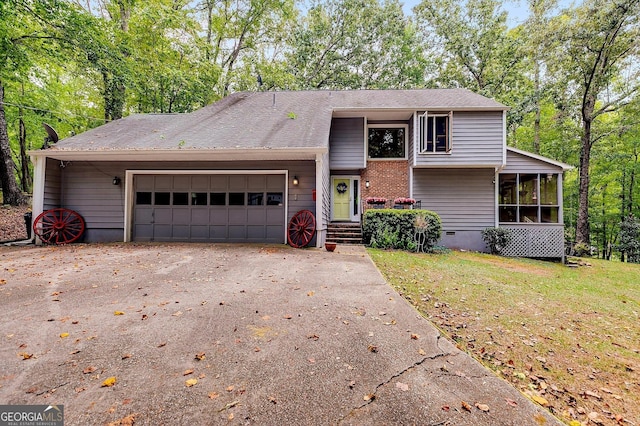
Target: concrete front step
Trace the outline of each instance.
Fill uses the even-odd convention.
[[[347,223],[332,223],[328,225],[326,241],[347,244],[362,244],[362,235],[360,223],[353,223],[349,222]]]

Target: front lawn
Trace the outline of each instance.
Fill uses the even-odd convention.
[[[445,254],[420,254],[369,249],[370,255],[387,280],[425,316],[462,349],[471,354],[538,403],[545,406],[568,424],[640,425],[640,266],[585,258],[580,267],[572,268],[556,263],[522,259],[512,259],[478,253],[456,252]]]

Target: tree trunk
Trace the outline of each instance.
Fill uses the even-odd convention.
[[[589,174],[591,147],[591,120],[590,115],[583,118],[583,133],[581,139],[581,149],[579,169],[579,200],[577,221],[576,228],[576,243],[581,243],[590,244],[589,206],[589,194],[590,178]]]
[[[30,188],[31,178],[29,164],[29,159],[27,155],[26,132],[26,127],[22,116],[22,112],[21,110],[19,121],[19,135],[20,157],[21,184],[21,188],[24,193],[30,192]]]
[[[18,186],[14,171],[15,167],[10,148],[7,125],[4,108],[4,86],[0,80],[0,180],[2,191],[4,204],[17,205],[25,204],[27,200]]]
[[[534,67],[535,67],[534,85],[535,95],[535,108],[534,131],[534,152],[539,155],[540,151],[540,131],[541,117],[540,94],[540,66],[538,61],[535,61]]]

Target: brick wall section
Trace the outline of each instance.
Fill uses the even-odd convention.
[[[393,200],[398,197],[409,197],[409,166],[408,161],[383,161],[367,161],[367,168],[363,170],[361,176],[362,198],[363,202],[367,197],[383,197],[388,199],[386,208],[393,208]],[[368,180],[370,183],[370,187],[366,188],[364,183]],[[364,210],[370,207],[364,203]]]

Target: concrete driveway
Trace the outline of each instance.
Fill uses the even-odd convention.
[[[63,247],[0,247],[0,341],[0,404],[63,404],[66,425],[108,424],[165,425],[245,424],[270,425],[547,425],[560,423],[447,341],[384,281],[363,248],[340,247],[333,253],[315,249],[296,250],[285,246],[169,244],[116,244],[112,245],[74,245]],[[110,377],[116,377],[114,386],[101,386]]]

